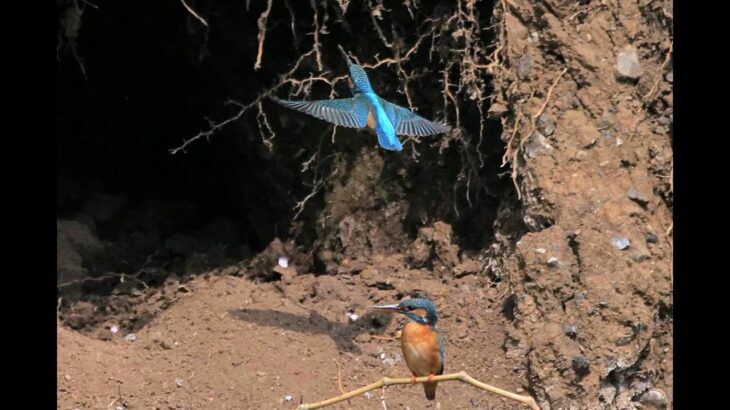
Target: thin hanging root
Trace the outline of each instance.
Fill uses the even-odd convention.
[[[267,4],[267,8],[263,11],[258,20],[258,27],[259,31],[258,36],[258,49],[256,61],[254,65],[254,70],[258,71],[261,67],[261,63],[263,55],[264,45],[266,33],[266,26],[269,14],[272,8],[273,0],[268,0]]]
[[[650,99],[657,90],[662,78],[663,73],[665,69],[669,63],[671,59],[673,51],[673,40],[670,44],[664,61],[660,67],[657,73],[654,81],[652,86],[648,92],[642,97],[642,100],[647,101]]]
[[[545,100],[539,110],[530,119],[530,130],[526,133],[522,137],[516,150],[514,151],[512,161],[512,179],[518,195],[518,199],[521,199],[521,193],[517,179],[518,157],[519,153],[523,151],[524,145],[529,137],[532,135],[536,128],[536,121],[542,114],[546,108],[551,98],[553,91],[564,74],[568,71],[568,67],[565,67],[556,78],[548,90]]]
[[[188,12],[201,22],[205,27],[209,27],[207,21],[203,18],[190,7],[185,1],[186,0],[181,0],[181,2]]]
[[[427,377],[420,377],[415,379],[415,383],[422,383],[430,381],[446,381],[457,380],[469,384],[473,386],[519,402],[524,404],[533,410],[540,410],[540,408],[532,397],[520,395],[489,385],[471,377],[465,372],[461,372],[445,375],[436,376],[431,380]],[[308,404],[303,404],[298,407],[299,410],[310,410],[325,407],[363,394],[369,391],[390,385],[405,384],[412,384],[412,378],[392,378],[384,377],[376,382],[333,398],[328,399],[320,402]]]

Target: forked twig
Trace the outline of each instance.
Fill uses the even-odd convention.
[[[486,384],[470,376],[465,372],[460,372],[451,374],[436,376],[429,380],[429,377],[419,377],[415,379],[415,383],[422,383],[430,381],[446,381],[457,380],[466,383],[483,390],[517,401],[526,405],[533,410],[540,410],[540,408],[532,397],[520,395]],[[409,384],[413,383],[412,378],[392,378],[384,377],[378,381],[347,393],[316,403],[302,404],[297,408],[300,410],[308,410],[321,408],[358,396],[375,389],[391,385],[404,384]]]

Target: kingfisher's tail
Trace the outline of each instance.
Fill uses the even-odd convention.
[[[387,133],[380,130],[376,129],[376,133],[378,138],[379,145],[383,148],[387,150],[396,151],[402,151],[403,148],[401,143],[398,138],[395,134],[391,135]]]
[[[439,382],[425,382],[423,384],[426,397],[429,400],[434,400],[436,396],[436,391],[437,383]]]

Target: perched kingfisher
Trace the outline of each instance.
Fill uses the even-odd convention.
[[[319,118],[339,126],[360,129],[366,127],[374,129],[380,146],[386,150],[401,151],[403,146],[396,135],[417,136],[428,136],[450,131],[451,127],[447,125],[430,121],[407,109],[389,102],[379,97],[372,88],[367,75],[362,67],[353,63],[342,47],[338,46],[348,65],[350,76],[349,82],[354,94],[353,98],[310,101],[299,101],[281,100],[272,96],[273,100],[284,106]]]
[[[412,382],[415,383],[415,377],[428,376],[431,381],[434,376],[443,374],[444,366],[444,341],[436,326],[438,319],[436,306],[430,300],[423,298],[412,298],[403,301],[398,304],[373,306],[372,309],[384,311],[391,313],[400,313],[405,315],[410,319],[401,332],[401,346],[406,363],[412,373]],[[424,391],[428,400],[435,400],[437,382],[424,382]]]

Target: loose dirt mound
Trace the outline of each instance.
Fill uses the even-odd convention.
[[[109,340],[103,341],[59,327],[59,354],[58,358],[59,408],[105,408],[111,403],[131,408],[187,409],[192,408],[292,408],[301,401],[316,401],[339,394],[336,359],[342,367],[342,387],[349,390],[374,381],[383,376],[410,376],[401,355],[399,342],[393,338],[402,322],[389,316],[375,316],[364,309],[368,304],[392,302],[415,291],[427,294],[436,300],[441,309],[440,327],[446,336],[446,372],[465,370],[483,381],[514,390],[520,390],[525,379],[517,358],[505,356],[502,347],[504,341],[502,303],[506,295],[504,287],[490,287],[472,275],[459,279],[437,280],[427,271],[409,269],[399,254],[376,261],[363,261],[358,269],[336,276],[289,275],[281,282],[256,284],[245,278],[226,276],[199,278],[185,284],[190,291],[141,330],[134,333],[135,341],[129,341],[126,331],[104,332]],[[383,401],[390,408],[433,408],[436,404],[426,401],[421,386],[394,386],[351,401],[334,408],[381,408]],[[444,408],[478,408],[511,409],[515,404],[460,383],[449,382],[438,385],[437,401]]]

